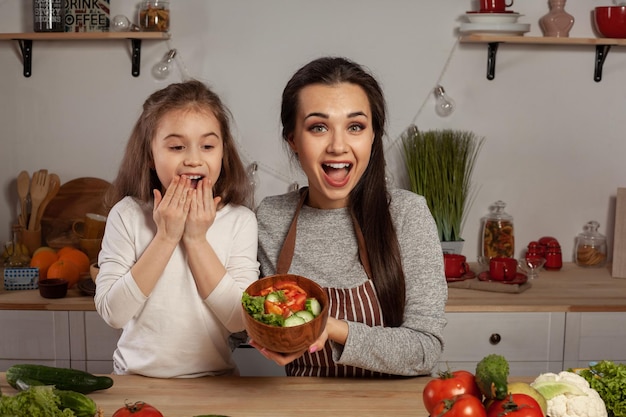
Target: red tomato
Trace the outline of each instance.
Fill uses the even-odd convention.
[[[114,413],[112,417],[128,417],[132,416],[139,417],[163,417],[162,413],[152,406],[143,402],[139,401],[132,404],[127,403],[124,407],[119,409]]]
[[[440,401],[436,404],[431,412],[429,412],[432,417],[440,417],[444,416],[449,417],[487,417],[486,411],[480,399],[470,394],[462,394],[451,398],[447,398]]]
[[[535,399],[528,395],[519,393],[514,394],[509,394],[507,398],[495,401],[490,405],[487,411],[487,417],[501,417],[505,416],[520,417],[543,417],[543,412],[540,406]]]
[[[286,305],[291,312],[295,312],[299,311],[304,310],[307,297],[306,293],[297,293],[291,297],[287,297]]]
[[[475,381],[474,375],[468,371],[461,370],[452,372],[447,371],[439,373],[439,377],[428,382],[423,391],[423,400],[426,410],[430,413],[437,403],[442,400],[463,394],[470,394],[482,400],[482,395]]]
[[[284,290],[286,292],[290,292],[306,294],[306,291],[296,284],[295,282],[291,281],[282,281],[284,282],[279,282],[274,285],[275,288],[280,290]]]

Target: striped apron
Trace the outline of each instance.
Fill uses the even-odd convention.
[[[359,322],[372,326],[383,326],[382,312],[378,302],[375,289],[371,279],[371,270],[363,236],[357,220],[352,216],[353,223],[357,237],[360,260],[369,279],[362,285],[352,288],[324,288],[329,298],[329,316],[341,320]],[[313,353],[306,352],[301,357],[286,365],[286,375],[291,376],[349,377],[384,377],[389,375],[351,366],[336,364],[332,358],[332,350],[328,340],[324,349]],[[302,207],[308,194],[308,188],[302,188],[301,196],[288,232],[279,255],[276,272],[281,275],[289,272],[295,248],[297,221]]]

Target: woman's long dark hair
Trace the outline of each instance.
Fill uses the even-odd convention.
[[[377,81],[361,66],[347,59],[339,57],[325,57],[314,60],[297,71],[287,84],[282,95],[281,117],[283,139],[287,141],[295,131],[300,91],[305,87],[313,84],[332,85],[343,83],[350,83],[361,87],[367,95],[371,110],[374,135],[369,164],[361,178],[349,195],[349,208],[355,216],[362,230],[366,245],[374,282],[383,313],[385,325],[393,327],[400,326],[403,321],[405,302],[405,279],[397,236],[389,210],[390,198],[386,187],[385,170],[386,165],[383,148],[383,138],[385,133],[386,105],[382,90]]]

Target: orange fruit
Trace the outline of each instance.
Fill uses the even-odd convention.
[[[72,246],[65,246],[57,250],[57,254],[59,257],[63,254],[69,251],[76,250],[77,250],[77,248]]]
[[[51,265],[58,260],[56,252],[47,250],[35,253],[32,257],[30,263],[30,267],[39,268],[39,276],[40,280],[47,279],[47,272],[50,266]]]
[[[69,288],[73,287],[80,279],[80,273],[78,267],[73,263],[67,260],[62,260],[60,259],[49,266],[47,276],[49,278],[62,278],[68,280],[69,284],[68,285]]]
[[[58,257],[59,260],[66,260],[75,264],[77,267],[81,275],[89,272],[89,268],[90,262],[89,257],[85,253],[78,249],[73,249],[71,250],[67,250],[60,254]]]

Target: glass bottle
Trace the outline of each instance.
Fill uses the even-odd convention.
[[[34,32],[64,32],[65,26],[64,0],[33,0]]]
[[[575,261],[578,266],[585,267],[601,267],[605,265],[607,260],[607,245],[605,236],[598,232],[599,224],[597,221],[588,221],[583,228],[583,232],[576,237]]]
[[[12,230],[12,242],[7,242],[6,249],[9,256],[7,260],[5,265],[9,267],[20,267],[29,266],[30,258],[27,253],[28,251],[22,243],[20,239],[21,232],[22,228],[20,225],[13,225]]]
[[[506,204],[502,201],[496,201],[490,208],[490,213],[483,218],[482,249],[482,257],[485,262],[494,257],[514,257],[514,232],[513,217],[504,211]]]

